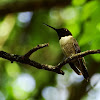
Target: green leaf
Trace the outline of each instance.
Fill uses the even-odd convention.
[[[82,36],[79,42],[80,45],[85,45],[87,43],[92,43],[94,39],[95,40],[99,37],[100,37],[100,17],[99,19],[100,15],[100,12],[99,14],[100,10],[100,6],[92,15],[93,16],[89,17],[89,20],[85,22],[84,27],[83,35]],[[100,39],[100,38],[99,38],[99,39]]]
[[[92,15],[94,11],[95,13],[95,11],[99,6],[100,4],[96,1],[91,1],[87,3],[86,3],[84,7],[83,6],[82,17],[82,21],[86,20],[87,19],[91,16],[91,13]]]
[[[85,0],[78,0],[80,1],[76,0],[73,0],[72,3],[73,5],[78,6],[83,4],[87,1]]]
[[[100,36],[94,40],[92,44],[90,49],[92,50],[95,49],[93,50],[97,49],[100,49]],[[100,62],[100,54],[94,54],[92,55],[91,56],[98,62]]]

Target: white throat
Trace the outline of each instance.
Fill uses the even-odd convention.
[[[73,41],[73,36],[64,36],[66,37],[61,37],[60,42],[59,40],[60,45],[66,45],[64,44],[69,43]]]

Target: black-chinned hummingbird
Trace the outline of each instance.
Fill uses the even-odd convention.
[[[72,35],[70,31],[68,29],[64,28],[57,29],[49,25],[45,24],[43,24],[53,29],[57,32],[59,38],[59,42],[63,52],[66,57],[69,57],[73,55],[81,52],[80,48],[77,41],[76,40]],[[81,75],[81,73],[88,82],[89,78],[89,77],[85,62],[84,57],[80,58],[78,58],[71,61],[69,64],[74,71],[79,75]]]

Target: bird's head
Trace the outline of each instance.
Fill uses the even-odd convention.
[[[45,24],[43,24],[53,29],[57,32],[59,39],[62,37],[63,37],[67,36],[72,35],[70,31],[68,29],[64,28],[57,29],[49,25]]]

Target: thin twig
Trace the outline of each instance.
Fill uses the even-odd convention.
[[[44,44],[42,44],[38,45],[26,53],[23,57],[24,57],[27,58],[25,57],[29,58],[31,54],[40,49],[46,47],[50,45],[47,43]]]

